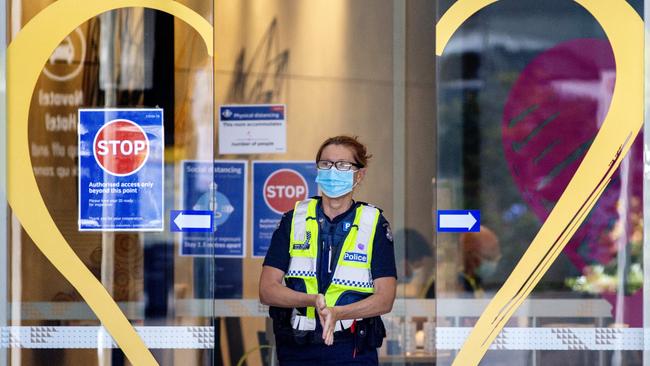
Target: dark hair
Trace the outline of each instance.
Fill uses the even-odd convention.
[[[320,160],[322,153],[325,148],[330,145],[341,145],[350,148],[352,151],[355,162],[363,167],[367,167],[368,161],[373,155],[367,153],[367,147],[359,141],[357,136],[351,136],[341,135],[339,136],[331,137],[325,140],[322,144],[318,150],[316,157],[316,161]]]
[[[407,228],[403,230],[402,238],[405,240],[405,257],[407,261],[411,263],[426,257],[433,257],[433,252],[430,245],[429,241],[418,231],[411,228]]]

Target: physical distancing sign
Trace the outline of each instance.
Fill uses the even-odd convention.
[[[219,107],[219,154],[251,154],[286,153],[286,105],[278,104],[250,104],[248,105],[224,105]]]

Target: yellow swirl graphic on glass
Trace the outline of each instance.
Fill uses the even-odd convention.
[[[110,10],[129,7],[142,7],[156,9],[174,15],[194,28],[202,37],[211,56],[213,48],[213,28],[209,22],[187,7],[171,0],[58,0],[31,19],[17,35],[8,48],[8,153],[10,157],[8,164],[8,193],[9,203],[25,230],[47,258],[78,291],[131,362],[136,365],[157,365],[156,361],[134,329],[106,290],[71,249],[51,217],[39,191],[32,168],[28,146],[28,116],[32,94],[43,67],[53,51],[66,36],[89,19]]]
[[[598,21],[605,32],[613,49],[616,66],[616,82],[609,111],[590,149],[551,213],[511,274],[485,310],[454,361],[454,365],[477,365],[493,341],[516,310],[530,293],[576,231],[598,199],[633,142],[643,124],[644,29],[642,20],[632,7],[624,0],[575,0],[581,5]],[[443,16],[437,25],[437,38],[436,53],[440,56],[454,32],[472,15],[495,1],[477,0],[458,0]]]

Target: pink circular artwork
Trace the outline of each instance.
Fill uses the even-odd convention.
[[[542,222],[546,219],[583,159],[608,111],[615,83],[615,65],[612,51],[608,41],[596,39],[578,39],[561,43],[545,51],[533,59],[522,72],[513,87],[505,104],[502,125],[502,140],[505,157],[512,177],[528,206]],[[578,269],[583,270],[587,265],[597,263],[606,264],[616,257],[617,247],[623,234],[626,245],[638,226],[642,213],[642,187],[643,181],[642,138],[640,133],[629,153],[628,158],[614,174],[611,182],[592,211],[563,251]],[[627,202],[627,233],[621,226],[621,209]]]

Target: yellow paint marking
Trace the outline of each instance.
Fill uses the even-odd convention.
[[[480,10],[499,0],[459,0],[453,4],[441,18],[436,26],[436,55],[441,56],[449,40],[460,26],[471,16]]]
[[[32,168],[28,146],[28,118],[32,94],[43,67],[53,51],[66,36],[89,19],[110,10],[129,7],[142,7],[155,9],[166,12],[179,18],[195,29],[202,37],[211,56],[213,52],[213,29],[209,22],[187,7],[171,0],[58,0],[31,19],[17,35],[8,48],[8,151],[10,158],[8,164],[8,198],[12,208],[25,230],[43,253],[75,288],[85,300],[131,362],[135,365],[157,365],[156,361],[134,329],[106,290],[71,249],[51,217],[39,191]]]
[[[616,65],[616,83],[609,111],[599,132],[581,164],[544,224],[511,274],[485,310],[454,361],[454,365],[477,365],[494,339],[551,265],[578,228],[600,196],[643,125],[643,87],[644,65],[643,21],[631,6],[624,0],[575,0],[594,16],[605,32],[613,49]],[[441,55],[450,38],[467,19],[482,8],[494,2],[485,0],[459,0],[443,16],[437,25],[436,54]]]

